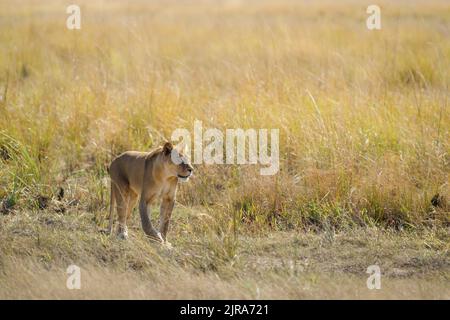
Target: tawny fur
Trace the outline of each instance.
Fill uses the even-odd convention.
[[[151,238],[161,242],[167,242],[167,233],[172,212],[174,205],[178,181],[182,180],[186,181],[193,171],[192,167],[179,149],[173,147],[171,143],[166,144],[151,152],[126,151],[114,159],[109,168],[109,172],[111,179],[111,191],[109,225],[109,232],[112,233],[114,221],[113,209],[115,205],[118,216],[118,235],[123,238],[127,238],[128,234],[127,227],[127,222],[139,198],[139,211],[144,232]],[[149,217],[149,210],[151,205],[156,198],[161,198],[159,231],[154,228]],[[178,160],[176,164],[173,160],[174,155]]]

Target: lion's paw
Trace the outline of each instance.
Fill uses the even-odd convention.
[[[128,239],[128,230],[126,229],[124,229],[120,231],[117,236],[118,236],[119,239],[126,240]]]
[[[173,247],[171,243],[166,240],[164,243],[164,246],[168,249],[170,250],[174,248]]]

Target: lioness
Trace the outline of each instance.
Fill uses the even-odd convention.
[[[180,149],[169,142],[151,152],[140,152],[132,151],[124,152],[113,160],[109,168],[109,172],[111,179],[111,191],[109,225],[109,234],[113,232],[113,207],[115,202],[119,220],[118,233],[119,237],[126,239],[128,235],[126,222],[137,202],[138,196],[140,196],[139,209],[143,230],[150,237],[161,242],[167,242],[166,237],[170,219],[174,204],[178,181],[187,181],[193,172],[193,168]],[[152,225],[148,212],[152,203],[157,197],[161,197],[159,233]]]

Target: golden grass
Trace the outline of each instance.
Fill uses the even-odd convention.
[[[90,214],[74,210],[60,214],[45,210],[38,214],[24,211],[16,215],[0,216],[0,298],[13,299],[250,299],[362,299],[450,299],[449,230],[431,229],[414,232],[380,230],[376,228],[356,228],[343,232],[272,232],[259,237],[243,233],[232,247],[228,239],[210,224],[215,218],[199,213],[200,209],[177,209],[174,214],[174,221],[170,239],[174,247],[170,250],[150,242],[141,230],[137,215],[131,223],[130,240],[124,241],[98,232]],[[381,268],[381,290],[369,290],[366,285],[367,267],[375,264]],[[68,290],[66,268],[74,263],[81,268],[81,290]]]
[[[195,119],[203,121],[204,126],[219,128],[280,128],[280,171],[276,176],[262,177],[256,167],[231,165],[215,166],[198,165],[192,182],[181,186],[177,206],[194,212],[201,220],[180,219],[172,237],[192,236],[181,248],[204,252],[199,259],[187,262],[188,272],[232,264],[241,247],[253,248],[252,244],[242,245],[243,238],[259,239],[275,232],[321,231],[326,235],[362,228],[385,228],[410,232],[424,247],[413,255],[423,254],[428,242],[419,236],[423,230],[449,230],[449,123],[450,7],[446,1],[378,1],[382,11],[382,31],[368,31],[365,25],[367,1],[204,1],[183,3],[159,1],[81,1],[82,30],[72,31],[65,28],[65,1],[24,1],[18,6],[15,1],[3,0],[0,4],[0,212],[5,229],[16,219],[27,229],[29,218],[40,228],[46,228],[39,205],[58,217],[68,213],[73,220],[68,230],[86,252],[75,256],[78,260],[90,255],[88,232],[81,233],[79,223],[90,225],[90,233],[104,226],[109,196],[106,167],[114,156],[128,149],[149,150],[169,138],[175,128],[192,128]],[[14,233],[7,233],[0,258],[13,257],[23,251],[30,253],[24,265],[44,262],[31,250],[37,238],[22,236],[14,251]],[[234,296],[240,281],[235,279],[229,292],[217,297],[254,297],[250,290]],[[444,297],[439,293],[430,293],[431,282],[416,290],[417,296]],[[52,257],[70,257],[71,247],[62,246]],[[66,191],[61,202],[54,200],[42,204],[42,199],[55,198],[60,186]],[[448,271],[447,247],[440,246],[438,251],[445,256],[440,268]],[[290,297],[317,297],[312,294],[295,291]],[[19,297],[43,297],[37,292],[25,292]],[[96,275],[103,267],[86,261]],[[64,234],[59,234],[50,243],[64,243]],[[284,291],[284,279],[270,297]],[[50,286],[48,296],[57,297],[58,288]],[[132,238],[130,248],[139,249]],[[139,281],[134,274],[127,282]],[[114,240],[100,238],[107,244]],[[95,259],[104,254],[100,249]]]
[[[164,275],[155,279],[150,279],[135,273],[111,271],[107,268],[96,268],[88,266],[81,269],[81,276],[82,284],[80,290],[67,290],[66,285],[67,277],[66,270],[62,268],[42,269],[39,264],[28,263],[21,260],[16,260],[6,267],[8,277],[0,289],[0,299],[276,299],[435,299],[449,299],[450,287],[444,282],[449,279],[390,279],[382,283],[382,288],[378,290],[368,290],[365,283],[366,278],[355,276],[305,274],[297,277],[288,277],[272,274],[264,281],[249,277],[227,281],[219,278],[215,275],[195,274],[189,273],[183,270],[177,270],[171,275]]]
[[[99,180],[106,175],[104,168],[113,156],[127,149],[147,150],[169,137],[175,128],[192,128],[194,119],[202,120],[205,126],[221,128],[280,128],[281,172],[275,177],[263,178],[250,168],[222,166],[199,167],[196,181],[184,189],[182,200],[187,204],[216,204],[243,207],[248,200],[258,210],[255,214],[270,218],[274,211],[282,224],[303,224],[302,216],[310,214],[312,204],[322,215],[329,216],[336,211],[378,222],[421,223],[435,213],[430,207],[430,200],[437,193],[448,197],[448,129],[449,39],[448,35],[449,9],[445,2],[382,3],[382,31],[368,31],[365,26],[365,4],[357,2],[279,3],[267,1],[250,4],[202,2],[199,6],[137,2],[126,4],[118,2],[82,2],[82,30],[73,32],[65,28],[64,2],[28,2],[23,6],[15,6],[13,2],[3,0],[0,57],[0,83],[7,91],[1,102],[0,143],[12,155],[13,161],[2,161],[1,196],[15,195],[20,203],[31,194],[54,192],[54,185],[68,185],[74,179],[88,178],[87,189],[99,190]],[[441,211],[437,219],[447,221]]]

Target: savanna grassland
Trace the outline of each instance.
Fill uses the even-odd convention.
[[[377,1],[382,13],[382,30],[369,31],[366,27],[368,1],[75,1],[81,6],[81,30],[66,29],[68,1],[24,1],[0,0],[0,298],[435,298],[450,299],[449,162],[450,4],[446,1]],[[108,165],[113,157],[127,150],[150,150],[169,139],[176,128],[192,129],[195,120],[201,120],[204,126],[224,130],[230,128],[280,129],[280,171],[274,176],[261,176],[257,165],[196,165],[195,177],[180,186],[169,237],[174,247],[170,250],[149,241],[142,232],[136,211],[130,223],[130,238],[126,241],[99,232],[106,227],[109,201]],[[82,290],[66,289],[66,267],[72,263],[82,267]],[[368,290],[366,268],[376,263],[382,270],[382,290]]]

